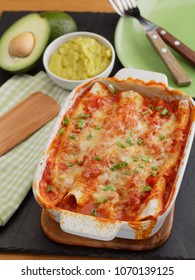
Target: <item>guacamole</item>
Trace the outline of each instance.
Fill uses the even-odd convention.
[[[52,55],[49,62],[48,66],[51,72],[60,77],[71,80],[82,80],[94,77],[105,70],[110,63],[112,57],[112,53],[111,49],[99,43],[96,39],[89,37],[84,37],[78,36],[66,42],[59,47]]]

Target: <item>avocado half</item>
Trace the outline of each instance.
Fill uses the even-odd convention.
[[[41,56],[44,50],[48,43],[50,35],[50,25],[47,19],[42,18],[39,14],[35,13],[30,13],[17,21],[5,31],[0,40],[0,67],[5,70],[16,73],[19,72],[24,72],[30,69],[35,65],[37,61]]]

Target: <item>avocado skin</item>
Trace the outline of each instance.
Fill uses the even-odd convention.
[[[2,53],[2,47],[4,40],[5,37],[10,37],[10,41],[12,38],[12,36],[8,36],[9,33],[11,33],[16,24],[21,23],[20,26],[24,25],[28,26],[28,24],[24,22],[30,20],[32,25],[33,20],[39,19],[40,21],[44,23],[44,39],[40,44],[40,46],[37,58],[36,56],[31,58],[32,54],[30,55],[29,56],[29,65],[27,61],[25,67],[20,67],[20,66],[19,62],[17,67],[14,65],[13,69],[10,64],[8,65],[7,66],[5,62],[2,62],[2,57],[4,56],[0,54],[0,67],[1,69],[14,74],[23,73],[27,72],[34,68],[40,60],[44,51],[47,46],[49,42],[51,32],[51,28],[49,22],[41,17],[40,14],[36,13],[30,13],[25,16],[21,18],[13,24],[5,31],[0,40],[0,50]],[[28,29],[28,31],[32,31],[31,26]],[[22,27],[21,31],[22,33],[24,27]],[[20,33],[20,29],[18,29],[18,34]],[[40,32],[38,28],[36,32]],[[10,53],[8,56],[11,57]]]
[[[40,13],[40,16],[48,20],[51,29],[49,42],[50,41],[51,42],[57,38],[65,34],[78,31],[78,29],[77,25],[75,21],[69,14],[63,12],[57,11],[53,11],[55,12],[44,12]]]
[[[25,68],[17,70],[3,69],[5,68],[0,67],[1,69],[10,73],[15,74],[22,74],[26,73],[30,71],[37,66],[37,65],[41,59],[40,56],[34,63]]]

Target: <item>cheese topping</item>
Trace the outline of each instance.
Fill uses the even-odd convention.
[[[74,109],[67,112],[54,142],[51,146],[50,153],[40,186],[40,193],[48,202],[57,207],[89,215],[119,220],[134,221],[155,218],[161,212],[169,197],[178,168],[188,132],[189,120],[189,105],[187,100],[166,101],[162,99],[144,97],[139,93],[131,90],[123,92],[118,90],[113,91],[97,81],[82,97]]]

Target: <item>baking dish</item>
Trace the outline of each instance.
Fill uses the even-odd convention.
[[[33,183],[33,189],[34,195],[38,203],[46,210],[50,217],[60,224],[61,229],[65,232],[91,238],[102,240],[111,240],[116,237],[131,239],[144,239],[149,237],[156,233],[161,227],[166,218],[173,206],[178,193],[189,155],[193,139],[195,126],[194,125],[194,112],[195,108],[194,101],[187,95],[179,91],[174,91],[170,94],[167,90],[167,81],[166,76],[162,74],[125,68],[119,71],[113,78],[103,79],[96,79],[81,85],[73,91],[72,91],[62,108],[44,151],[36,172]],[[118,220],[113,220],[77,213],[54,206],[50,204],[41,196],[39,187],[49,154],[49,150],[51,145],[59,131],[63,118],[66,113],[73,105],[79,96],[89,88],[97,81],[106,85],[112,83],[114,86],[124,90],[135,90],[147,96],[150,95],[158,97],[162,97],[167,100],[184,99],[188,100],[190,107],[190,127],[185,147],[177,174],[173,185],[173,189],[169,198],[164,208],[155,220],[150,218],[139,221],[130,222]]]

